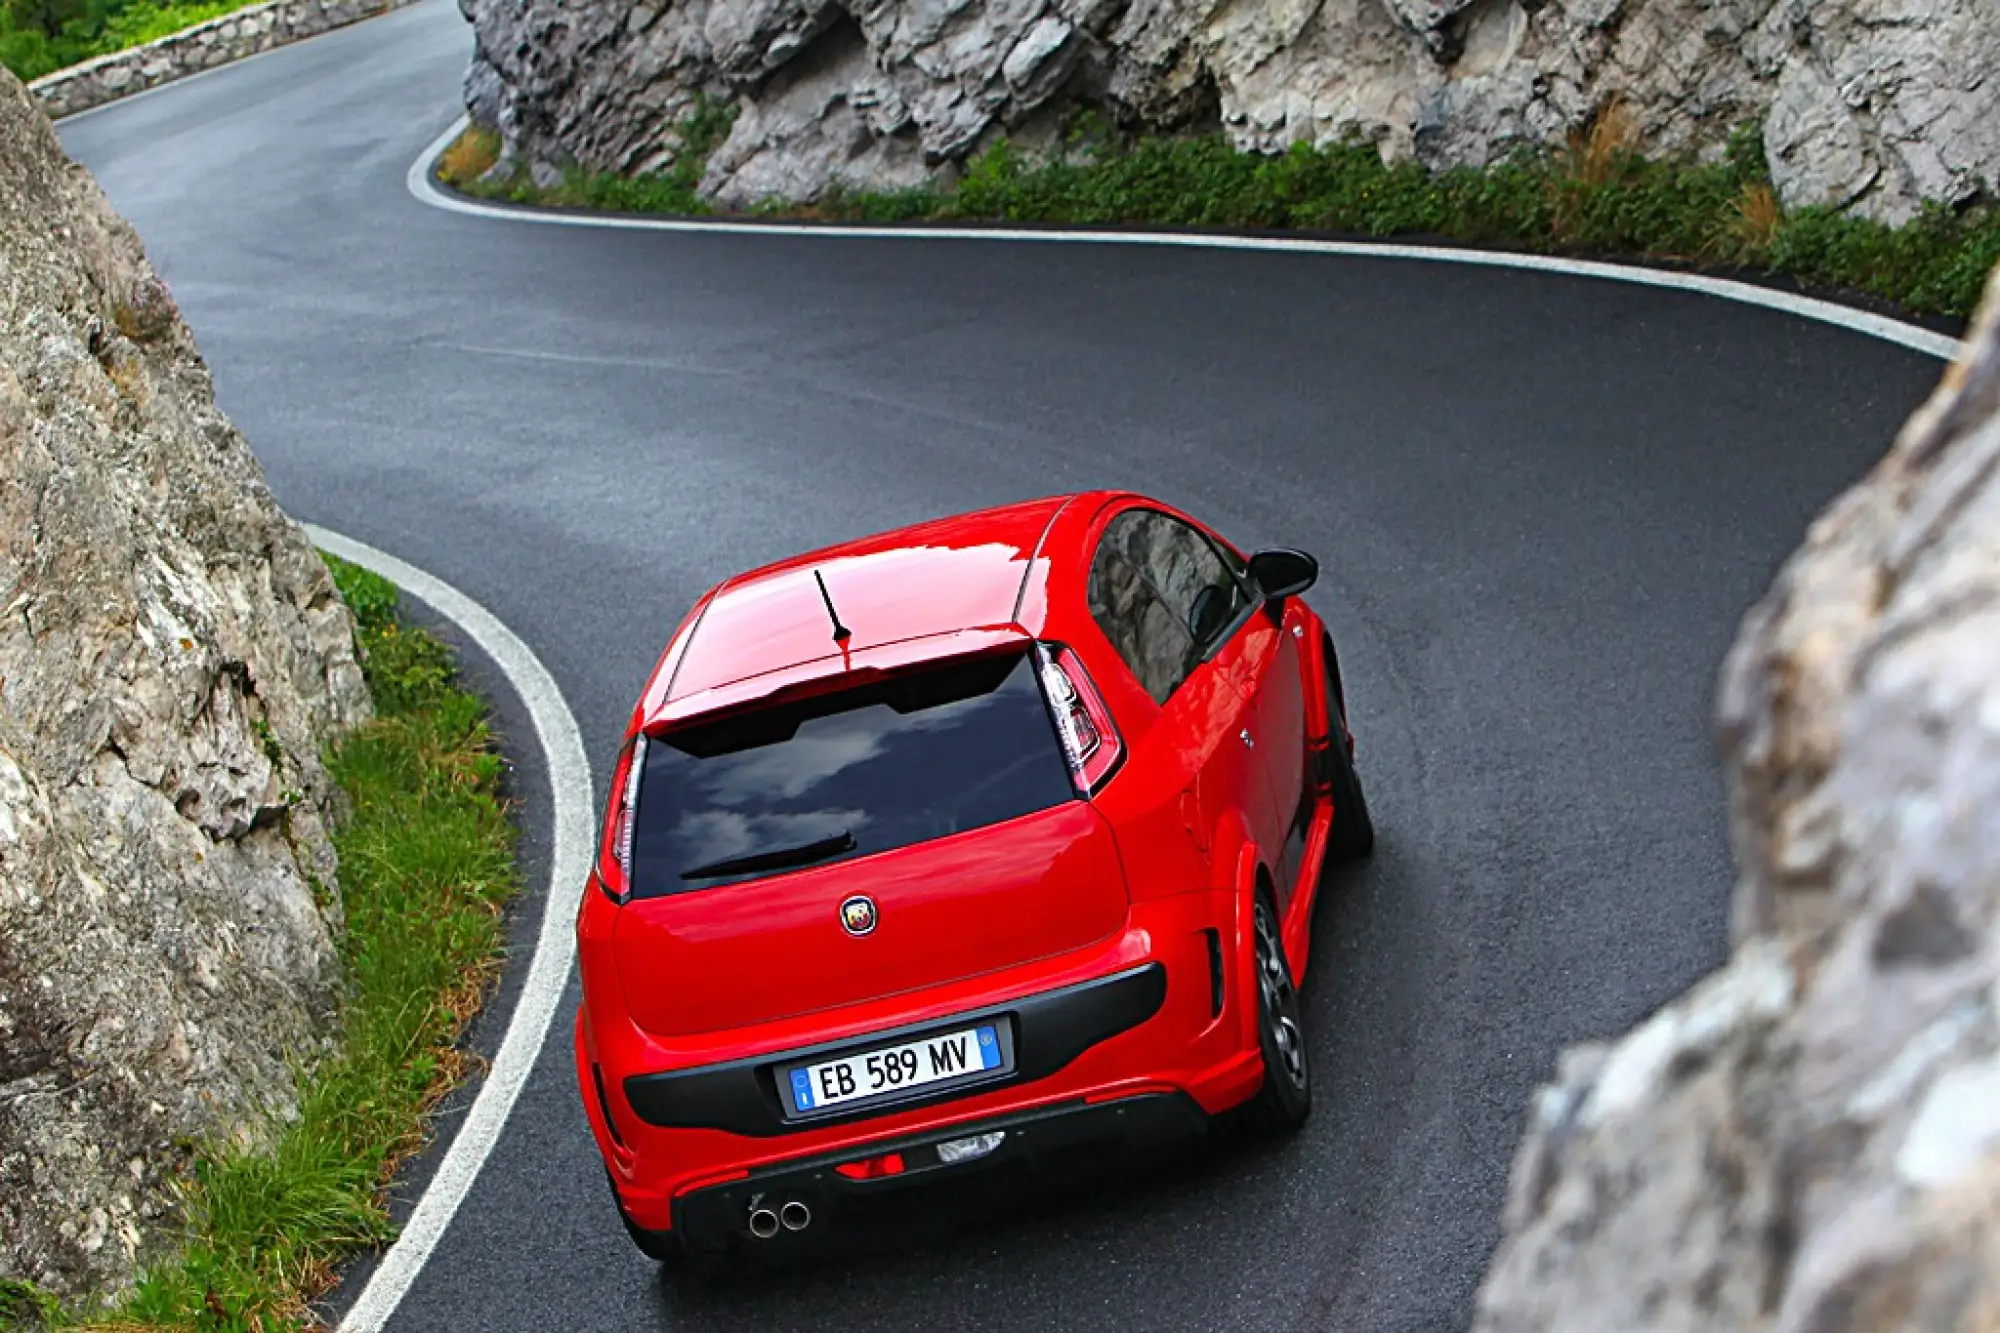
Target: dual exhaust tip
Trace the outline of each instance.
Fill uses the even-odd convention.
[[[747,1226],[754,1237],[765,1240],[775,1237],[781,1229],[797,1233],[804,1230],[811,1224],[812,1214],[810,1209],[803,1201],[791,1200],[784,1203],[776,1210],[761,1206],[751,1209]]]

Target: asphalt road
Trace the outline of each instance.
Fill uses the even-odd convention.
[[[1321,555],[1326,573],[1312,597],[1338,635],[1382,844],[1370,867],[1326,886],[1307,997],[1321,1099],[1307,1131],[1285,1146],[1210,1154],[1178,1171],[1057,1202],[916,1249],[756,1283],[667,1288],[618,1231],[576,1100],[567,1046],[569,1003],[492,1159],[397,1319],[401,1329],[1452,1329],[1466,1323],[1529,1097],[1564,1043],[1621,1030],[1722,958],[1730,871],[1709,716],[1716,670],[1739,620],[1818,508],[1870,463],[1938,375],[1938,363],[1857,335],[1707,298],[1575,278],[1387,260],[1091,246],[621,233],[484,221],[421,207],[403,189],[408,163],[453,117],[470,34],[449,0],[427,3],[65,124],[62,136],[139,228],[211,359],[223,405],[247,432],[290,511],[416,562],[485,602],[549,663],[585,728],[601,792],[614,734],[672,624],[706,585],[741,568],[817,544],[960,509],[1093,485],[1137,486],[1194,509],[1246,543],[1296,543]]]

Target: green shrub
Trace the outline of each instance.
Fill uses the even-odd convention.
[[[0,12],[11,26],[20,31],[38,31],[50,38],[60,37],[67,27],[97,19],[100,23],[103,16],[115,9],[116,4],[93,3],[89,0],[0,0]]]
[[[1935,205],[1899,229],[1821,209],[1806,209],[1789,219],[1772,244],[1770,257],[1773,268],[1824,282],[1871,293],[1922,310],[1968,315],[1977,301],[1986,276],[2000,260],[2000,211],[1989,207],[1959,213]]]
[[[1968,316],[2000,254],[2000,208],[1989,200],[1957,211],[1934,207],[1896,229],[1811,208],[1787,216],[1775,199],[1756,125],[1738,126],[1717,162],[1648,159],[1629,149],[1630,122],[1615,105],[1569,143],[1548,149],[1523,149],[1484,169],[1456,168],[1432,174],[1410,160],[1385,165],[1374,145],[1356,141],[1294,147],[1272,155],[1236,151],[1221,136],[1121,136],[1092,114],[1081,117],[1061,156],[1033,163],[1002,138],[968,161],[955,188],[876,193],[832,189],[809,205],[767,201],[754,211],[762,217],[804,216],[873,223],[932,221],[1313,230],[1365,237],[1430,236],[1500,248],[1753,269],[1791,277],[1810,287],[1870,293],[1920,312]],[[713,211],[695,193],[708,153],[728,131],[727,113],[707,105],[682,130],[689,148],[667,175],[635,179],[579,171],[553,192],[519,181],[487,194],[524,203],[563,204],[625,212],[704,214]]]
[[[692,112],[678,124],[679,144],[673,164],[664,173],[634,177],[578,171],[570,172],[562,184],[546,191],[535,186],[523,170],[510,180],[491,185],[477,179],[446,179],[464,192],[479,197],[633,213],[700,214],[710,211],[695,192],[710,156],[728,134],[737,113],[736,108],[698,94]]]
[[[103,54],[145,44],[230,13],[259,0],[208,0],[208,3],[179,3],[171,4],[133,3],[109,18],[95,44],[95,54]]]
[[[30,1282],[13,1278],[0,1278],[0,1330],[42,1328],[59,1316],[60,1308],[56,1299]]]
[[[25,82],[98,56],[154,41],[205,21],[236,11],[257,0],[13,0],[0,0],[0,62]]]
[[[30,81],[59,68],[62,62],[55,53],[46,34],[34,29],[21,30],[10,26],[4,11],[0,11],[0,63],[24,81]]]
[[[377,633],[395,624],[401,594],[393,583],[365,568],[323,553],[322,557],[343,597],[365,635]]]

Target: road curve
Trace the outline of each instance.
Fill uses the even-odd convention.
[[[483,1172],[391,1324],[400,1329],[1458,1329],[1466,1323],[1530,1092],[1563,1044],[1623,1028],[1722,958],[1729,863],[1708,719],[1715,671],[1739,619],[1819,507],[1870,463],[1938,375],[1937,361],[1835,328],[1692,295],[1540,274],[1388,260],[1118,247],[611,232],[488,221],[421,207],[403,188],[410,159],[453,120],[470,35],[450,0],[424,4],[65,122],[61,134],[145,236],[286,508],[434,572],[493,610],[549,665],[582,725],[601,792],[611,737],[672,624],[703,587],[728,573],[799,549],[957,509],[1094,485],[1138,486],[1195,510],[1244,541],[1297,543],[1321,554],[1327,573],[1311,597],[1338,634],[1382,847],[1370,866],[1326,885],[1307,996],[1321,1102],[1295,1142],[1210,1154],[1175,1172],[1039,1208],[915,1250],[751,1284],[664,1286],[617,1229],[575,1098],[566,1039],[575,986]],[[514,933],[529,940],[542,906],[528,903]]]

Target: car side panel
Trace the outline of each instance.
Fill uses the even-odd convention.
[[[1330,643],[1324,621],[1299,599],[1293,599],[1287,618],[1295,614],[1302,632],[1298,637],[1308,739],[1304,752],[1308,819],[1302,826],[1300,864],[1292,906],[1281,927],[1296,981],[1303,982],[1307,969],[1311,940],[1311,915],[1322,875],[1333,816],[1328,789],[1319,767],[1319,753],[1329,745],[1346,746],[1347,736],[1337,701],[1327,683]]]
[[[1124,770],[1110,781],[1094,800],[1115,831],[1133,900],[1228,885],[1229,876],[1214,869],[1211,858],[1220,851],[1220,828],[1233,818],[1238,821],[1264,781],[1253,752],[1239,737],[1248,722],[1248,704],[1229,676],[1226,664],[1213,663],[1193,673],[1132,739]],[[1126,671],[1114,652],[1103,670]]]
[[[1156,704],[1086,609],[1050,627],[1077,651],[1110,711],[1128,751],[1125,763],[1093,800],[1114,828],[1132,899],[1230,885],[1230,874],[1215,869],[1217,827],[1225,820],[1263,800],[1261,768],[1240,734],[1250,724],[1248,700],[1237,683],[1241,645],[1233,641],[1190,675],[1162,705]],[[1129,504],[1116,500],[1103,506],[1062,560],[1050,563],[1051,607],[1084,607],[1088,566],[1100,533]]]
[[[1307,768],[1308,706],[1303,666],[1305,625],[1299,602],[1293,598],[1284,606],[1282,623],[1261,611],[1252,618],[1259,625],[1258,645],[1269,645],[1262,658],[1262,668],[1250,687],[1253,729],[1269,795],[1268,823],[1260,831],[1273,858],[1281,916],[1289,910],[1302,865],[1305,836],[1311,814]]]
[[[1280,914],[1288,904],[1292,886],[1280,863],[1296,803],[1296,787],[1277,778],[1273,756],[1298,762],[1296,735],[1288,736],[1285,719],[1289,706],[1295,729],[1299,703],[1296,658],[1288,659],[1284,632],[1263,609],[1255,610],[1212,660],[1226,671],[1244,700],[1243,727],[1250,735],[1251,770],[1243,785],[1243,810],[1275,883]]]

